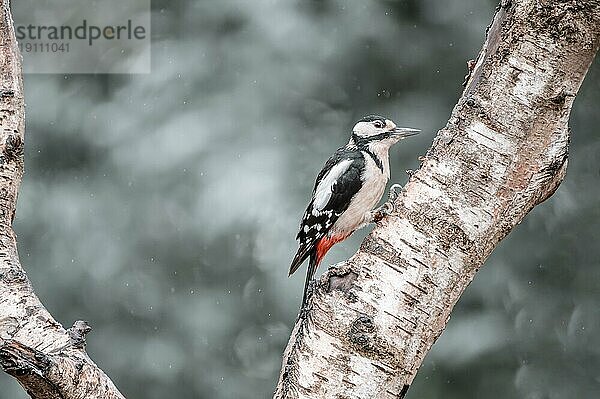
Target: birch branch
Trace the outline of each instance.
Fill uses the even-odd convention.
[[[307,315],[297,321],[284,354],[282,369],[274,398],[404,398],[427,352],[442,332],[458,299],[496,245],[519,223],[532,208],[552,195],[565,176],[569,141],[568,120],[573,101],[600,44],[600,0],[503,0],[497,10],[478,58],[447,124],[438,134],[417,172],[410,179],[396,203],[395,213],[382,221],[364,241],[360,249],[352,258],[329,269],[321,278],[311,298]]]
[[[8,0],[0,0],[0,7],[0,367],[18,381],[32,398],[39,399],[101,398],[106,399],[125,399],[112,382],[93,362],[84,351],[85,335],[90,329],[85,322],[76,322],[72,328],[65,330],[48,312],[37,297],[19,261],[16,238],[12,228],[18,191],[23,172],[24,122],[25,116],[21,61]]]

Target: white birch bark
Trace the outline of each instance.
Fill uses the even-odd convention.
[[[564,177],[566,171],[569,137],[568,120],[572,104],[600,43],[600,0],[515,0],[502,2],[495,15],[483,48],[466,83],[466,87],[447,124],[438,134],[418,170],[411,178],[395,204],[395,213],[382,221],[364,241],[359,251],[350,259],[333,267],[322,276],[310,301],[310,310],[296,323],[284,354],[281,374],[274,397],[281,398],[404,398],[427,352],[444,329],[455,304],[493,249],[532,208],[552,195]]]
[[[18,49],[8,0],[0,0],[0,367],[6,372],[16,378],[31,397],[38,399],[60,399],[83,398],[124,399],[111,381],[92,361],[85,352],[85,334],[90,330],[85,322],[76,322],[72,328],[66,330],[49,314],[35,294],[18,258],[16,238],[12,227],[18,191],[23,172],[24,114],[24,101],[22,79],[21,56]]]

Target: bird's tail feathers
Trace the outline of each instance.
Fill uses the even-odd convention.
[[[307,270],[304,288],[302,303],[302,309],[304,309],[308,298],[308,292],[310,283],[314,276],[316,272],[318,264],[317,263],[317,256],[316,251],[310,252],[310,257],[309,264]]]
[[[299,248],[292,262],[290,267],[288,276],[291,276],[294,272],[298,270],[298,269],[308,256],[309,255],[310,247],[304,247],[304,246]]]

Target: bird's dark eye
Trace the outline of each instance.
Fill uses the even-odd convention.
[[[383,127],[383,123],[380,121],[376,121],[375,120],[374,125],[377,128],[381,128]]]

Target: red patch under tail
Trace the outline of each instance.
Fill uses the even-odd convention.
[[[348,234],[344,235],[335,235],[330,237],[326,236],[319,240],[316,247],[316,264],[319,265],[323,258],[332,246],[342,241],[350,235]]]

